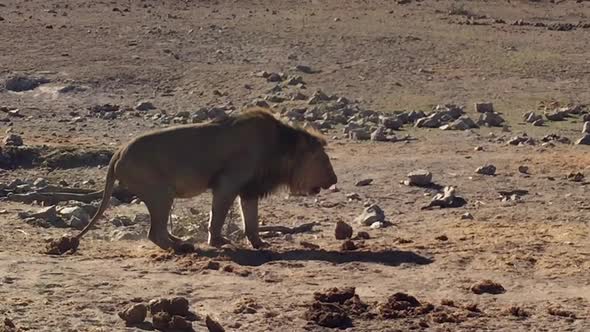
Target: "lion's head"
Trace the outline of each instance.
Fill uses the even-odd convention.
[[[289,186],[291,193],[301,195],[316,195],[323,189],[327,189],[337,183],[337,177],[333,169],[330,159],[325,150],[326,140],[317,133],[312,130],[301,129],[297,132],[299,134],[295,143],[294,152],[291,156],[292,160],[292,166]]]
[[[338,181],[329,158],[325,151],[326,141],[322,134],[312,129],[291,125],[283,121],[268,111],[258,108],[252,108],[244,111],[233,120],[236,124],[240,121],[251,123],[252,135],[258,135],[262,133],[272,133],[277,136],[266,137],[264,148],[268,149],[267,159],[262,160],[254,176],[244,187],[240,195],[244,197],[253,196],[263,197],[282,187],[287,187],[293,195],[311,195],[319,193],[323,189],[327,189]]]

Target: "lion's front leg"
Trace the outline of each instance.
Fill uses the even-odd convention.
[[[222,236],[222,229],[229,210],[237,195],[226,190],[222,187],[213,189],[212,208],[210,213],[208,245],[216,247],[220,247],[226,244],[230,244],[230,241]]]
[[[240,209],[242,220],[244,225],[245,233],[249,241],[254,248],[257,249],[268,247],[269,245],[268,243],[260,239],[259,235],[258,226],[258,198],[253,198],[245,199],[240,196]]]

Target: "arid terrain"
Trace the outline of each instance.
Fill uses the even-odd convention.
[[[143,323],[127,325],[117,314],[131,304],[181,296],[189,301],[193,330],[206,331],[205,316],[210,316],[228,331],[329,331],[334,326],[353,331],[590,331],[590,211],[589,194],[590,138],[581,133],[590,113],[590,1],[499,1],[408,0],[206,1],[174,0],[46,1],[2,0],[0,8],[0,226],[0,331],[134,331],[155,330],[150,313]],[[82,240],[76,253],[47,255],[46,240],[79,232],[100,201],[48,200],[42,193],[49,188],[85,193],[102,190],[109,158],[119,145],[148,130],[224,116],[254,104],[323,129],[329,142],[327,149],[338,178],[337,189],[326,190],[314,197],[290,197],[283,191],[261,202],[260,215],[262,226],[308,226],[295,233],[264,232],[272,247],[255,251],[244,238],[237,203],[228,217],[225,232],[235,245],[217,250],[206,245],[210,193],[174,202],[171,231],[200,247],[196,253],[180,254],[161,250],[146,238],[149,223],[145,206],[131,197],[117,196],[98,224]],[[449,185],[467,204],[422,209]],[[385,214],[377,223],[359,224],[358,217],[375,203]],[[433,178],[420,186],[401,183],[415,170],[428,170]],[[354,228],[352,240],[335,239],[335,226],[341,220]],[[493,103],[493,110],[476,109],[474,103]],[[328,296],[333,287],[346,294]],[[185,142],[196,147],[215,142]]]

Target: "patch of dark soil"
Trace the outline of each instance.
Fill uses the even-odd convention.
[[[379,305],[378,309],[380,317],[384,319],[394,319],[412,317],[428,314],[430,312],[434,310],[434,306],[430,303],[422,304],[413,296],[403,293],[398,292],[389,297],[387,301]]]
[[[447,323],[461,323],[467,320],[468,316],[463,312],[457,311],[455,312],[437,312],[433,313],[431,317],[433,321],[440,324]]]
[[[108,165],[114,152],[106,150],[92,150],[70,149],[64,149],[62,150],[54,151],[42,156],[42,165],[52,168],[56,168],[67,169],[81,167],[90,167],[102,165]]]
[[[10,91],[17,92],[29,91],[34,89],[38,87],[42,84],[49,83],[49,80],[42,78],[35,78],[23,76],[18,75],[7,79],[5,82],[5,89]]]
[[[343,289],[336,288],[332,288],[327,290],[323,292],[314,292],[314,299],[317,301],[331,303],[338,303],[343,304],[347,300],[351,298],[355,295],[355,288],[353,287],[341,288]]]
[[[18,328],[15,325],[12,320],[6,317],[7,318],[4,318],[3,324],[0,325],[0,332],[17,332],[22,330]]]
[[[89,150],[72,147],[64,147],[56,148],[33,146],[5,146],[0,152],[0,169],[4,169],[27,168],[43,166],[53,168],[69,169],[79,167],[90,167],[102,165],[108,165],[113,154],[112,151],[101,149],[93,150]]]
[[[530,313],[528,312],[523,308],[519,306],[510,306],[504,311],[508,314],[515,317],[524,318],[530,316]]]
[[[263,307],[254,300],[255,299],[248,298],[244,298],[235,303],[236,308],[232,311],[236,314],[253,314],[259,312],[257,311]]]
[[[504,293],[505,291],[504,287],[498,283],[494,282],[490,280],[483,280],[471,286],[471,291],[476,294],[480,295],[485,293],[494,294],[496,294],[495,295]]]
[[[576,318],[576,314],[574,312],[557,307],[549,307],[548,310],[548,312],[550,315],[562,317],[575,319]]]
[[[361,300],[359,296],[355,294],[355,287],[348,287],[346,288],[332,288],[328,289],[323,292],[314,292],[314,301],[309,307],[305,314],[305,318],[309,321],[321,326],[333,328],[345,328],[353,326],[352,317],[367,319],[375,317],[370,311],[370,307]]]
[[[45,253],[51,255],[62,255],[69,252],[75,252],[79,245],[79,239],[75,237],[64,236],[59,239],[51,239],[47,245]]]
[[[330,328],[347,328],[353,326],[352,321],[342,306],[334,303],[325,303],[315,301],[305,313],[305,319],[318,325]]]

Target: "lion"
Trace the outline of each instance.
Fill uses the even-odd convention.
[[[180,125],[142,134],[119,148],[114,154],[109,164],[101,204],[88,225],[75,237],[78,241],[101,217],[107,208],[116,181],[144,202],[150,214],[151,223],[148,238],[160,248],[181,251],[189,245],[168,232],[167,226],[174,199],[194,197],[210,189],[213,195],[208,228],[208,244],[217,248],[231,242],[220,234],[228,211],[238,197],[245,234],[254,249],[265,248],[269,244],[260,239],[258,229],[258,201],[282,187],[298,195],[315,195],[337,183],[337,177],[325,149],[327,141],[319,132],[290,125],[278,119],[270,112],[260,108],[251,108],[221,120],[216,120],[201,124]]]

